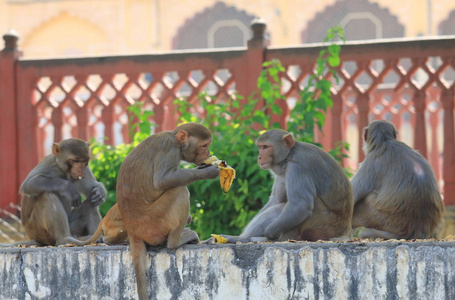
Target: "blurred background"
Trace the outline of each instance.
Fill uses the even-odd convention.
[[[268,33],[272,47],[306,43],[321,42],[326,35],[328,29],[339,24],[343,26],[347,40],[355,40],[389,38],[443,35],[455,34],[455,1],[451,0],[267,0],[228,0],[224,1],[204,0],[191,1],[177,0],[0,0],[0,33],[4,34],[13,28],[19,35],[19,46],[24,52],[24,56],[37,58],[145,53],[184,49],[246,46],[246,42],[251,36],[250,23],[255,18],[263,18],[268,26]]]

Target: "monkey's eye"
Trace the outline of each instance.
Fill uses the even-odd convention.
[[[75,164],[76,163],[84,163],[86,167],[88,165],[88,161],[84,160],[70,159],[69,161],[71,165]]]
[[[269,145],[261,145],[258,147],[262,150],[265,150],[269,148]]]

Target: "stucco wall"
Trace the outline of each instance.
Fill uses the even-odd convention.
[[[154,299],[343,299],[455,299],[455,242],[389,243],[288,243],[266,244],[209,245],[188,245],[177,250],[170,250],[153,248],[149,250],[148,270],[149,294]],[[16,248],[0,248],[0,299],[136,299],[135,279],[127,246],[99,246],[93,247]]]

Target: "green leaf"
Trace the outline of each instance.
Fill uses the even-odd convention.
[[[339,66],[341,62],[339,57],[337,56],[331,56],[328,58],[328,62],[331,67],[335,67]]]
[[[279,106],[275,104],[273,104],[271,108],[272,108],[272,112],[275,114],[281,115],[282,113],[282,108]]]

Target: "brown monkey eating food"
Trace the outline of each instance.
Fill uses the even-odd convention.
[[[211,166],[201,169],[196,168],[190,169],[179,168],[181,160],[195,164],[199,166],[210,156],[209,147],[212,141],[211,133],[205,126],[195,123],[186,123],[171,131],[164,131],[149,136],[130,152],[123,162],[118,175],[117,184],[117,195],[118,205],[129,240],[130,250],[136,275],[138,296],[140,300],[148,299],[146,280],[146,245],[155,246],[165,243],[168,248],[176,248],[187,243],[198,243],[199,239],[197,233],[184,226],[190,221],[189,212],[190,206],[189,193],[187,185],[198,180],[213,179],[220,175],[220,171],[216,166]]]

